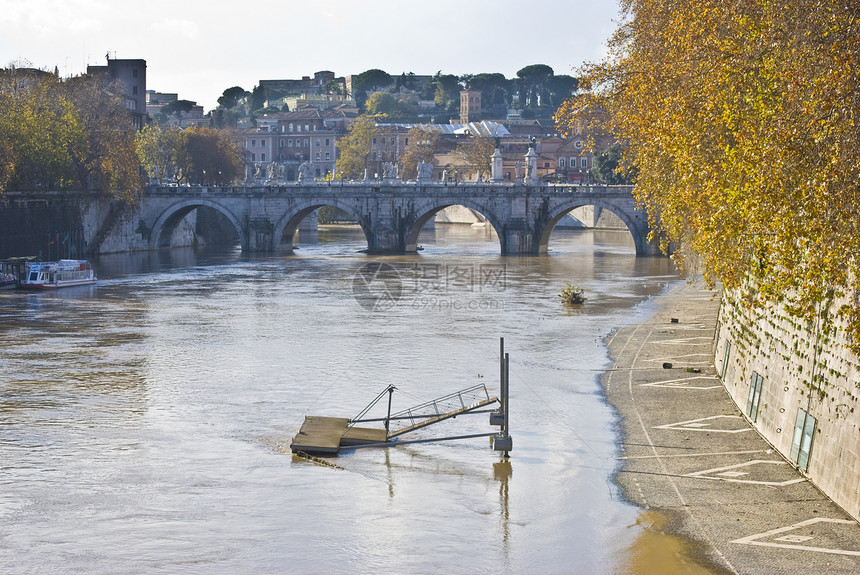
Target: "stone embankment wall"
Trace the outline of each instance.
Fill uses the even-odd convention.
[[[96,253],[114,253],[149,249],[148,240],[140,233],[137,209],[96,194],[73,192],[5,192],[0,198],[0,257],[37,255],[47,260],[64,257],[85,258]],[[177,228],[170,244],[175,247],[195,245],[199,240],[196,231],[196,213],[192,212]]]
[[[843,329],[824,330],[818,322],[810,324],[791,316],[783,310],[752,311],[739,304],[734,294],[724,294],[715,341],[715,362],[727,390],[739,408],[763,437],[799,469],[831,499],[860,521],[860,359],[845,347],[847,337]],[[830,310],[839,309],[837,301]]]

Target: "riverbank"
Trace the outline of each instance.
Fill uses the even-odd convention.
[[[685,538],[691,544],[685,552],[694,561],[717,573],[769,574],[805,572],[824,573],[860,573],[860,526],[809,482],[754,431],[725,390],[713,365],[714,332],[719,305],[717,294],[697,285],[683,284],[654,299],[655,312],[642,322],[619,329],[607,341],[613,366],[601,379],[608,400],[620,415],[621,465],[614,479],[628,499],[649,513],[657,512],[667,520],[660,531]]]

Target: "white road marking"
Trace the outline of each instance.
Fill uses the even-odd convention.
[[[730,466],[716,468],[685,474],[686,477],[695,477],[739,483],[753,484],[775,486],[785,486],[806,481],[802,477],[784,481],[764,481],[748,479],[739,479],[735,478],[745,475],[749,475],[749,471],[741,472],[736,470],[758,464],[764,464],[784,466],[789,466],[785,461],[759,460],[755,460]]]
[[[779,543],[775,542],[760,541],[760,539],[768,538],[778,534],[787,532],[817,523],[825,522],[846,525],[857,525],[853,520],[821,518],[814,518],[790,526],[776,529],[763,533],[753,535],[731,541],[732,543],[770,547],[803,550],[826,553],[854,556],[860,556],[860,551],[852,550],[836,549],[821,547],[814,547],[805,545],[789,544],[789,537],[775,538],[774,541],[780,541]]]
[[[721,384],[717,383],[714,385],[694,385],[691,383],[700,380],[705,380],[711,382],[720,382],[715,376],[705,376],[699,375],[686,378],[682,378],[666,380],[644,384],[640,384],[640,387],[660,387],[678,389],[707,390],[709,389],[722,388]]]
[[[715,420],[727,419],[745,421],[742,417],[730,415],[719,415],[692,420],[673,423],[653,427],[657,429],[682,430],[687,431],[708,431],[716,433],[739,433],[748,431],[752,431],[752,428],[746,427],[739,429],[717,429],[704,426],[709,426],[712,424],[704,422],[712,422]]]

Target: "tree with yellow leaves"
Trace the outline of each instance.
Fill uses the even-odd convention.
[[[682,3],[659,0],[622,0],[622,23],[611,40],[607,60],[587,66],[580,85],[588,91],[581,97],[566,101],[555,118],[563,132],[581,121],[600,122],[623,146],[622,168],[638,171],[635,195],[646,206],[665,247],[672,240],[684,245],[676,260],[690,272],[698,261],[707,280],[745,291],[746,299],[757,305],[780,302],[799,315],[810,319],[837,297],[849,302],[839,310],[860,352],[860,105],[860,4],[838,0],[692,0]]]
[[[404,180],[417,179],[418,174],[417,169],[418,163],[422,161],[431,164],[435,163],[435,154],[439,145],[440,139],[440,135],[438,132],[431,130],[429,126],[414,126],[408,132],[406,138],[408,142],[400,159],[401,173]]]
[[[26,191],[37,190],[92,190],[126,200],[135,200],[140,189],[139,165],[135,151],[134,130],[118,84],[99,77],[82,76],[63,81],[53,74],[36,70],[9,69],[0,71],[0,191],[6,188]]]
[[[370,158],[373,140],[377,129],[375,121],[369,115],[360,115],[349,125],[349,133],[337,141],[338,155],[336,166],[337,172],[346,178],[358,179],[363,177],[366,169],[370,168]]]

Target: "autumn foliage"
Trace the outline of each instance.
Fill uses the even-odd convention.
[[[621,0],[623,20],[610,43],[607,60],[588,66],[581,81],[587,95],[565,103],[557,117],[560,127],[570,129],[578,123],[599,121],[623,146],[622,168],[637,170],[636,196],[647,208],[662,242],[677,241],[684,247],[675,257],[687,271],[702,270],[707,280],[742,290],[752,305],[784,304],[793,312],[810,320],[837,301],[846,302],[838,311],[847,324],[855,346],[860,350],[860,107],[860,4],[838,0],[690,0],[682,3],[663,0]]]
[[[0,189],[37,190],[92,190],[126,200],[135,200],[142,184],[135,151],[134,130],[123,100],[121,86],[100,77],[84,76],[63,80],[53,74],[31,70],[0,70]]]

